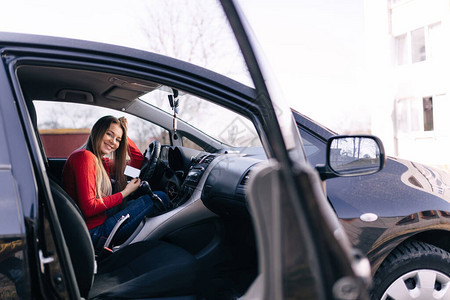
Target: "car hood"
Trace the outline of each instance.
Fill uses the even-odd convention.
[[[388,157],[384,169],[375,174],[356,177],[343,177],[327,180],[326,184],[328,197],[340,219],[358,218],[363,214],[370,213],[382,217],[395,217],[408,215],[429,210],[450,212],[450,174],[442,170],[421,164],[398,158]]]
[[[450,173],[444,170],[414,162],[406,160],[395,158],[389,158],[399,162],[408,167],[408,169],[401,176],[402,182],[412,187],[440,197],[450,203]]]

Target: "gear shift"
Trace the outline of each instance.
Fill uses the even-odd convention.
[[[166,206],[166,205],[159,196],[154,193],[153,192],[148,182],[146,181],[142,181],[140,186],[144,192],[144,193],[148,194],[155,203],[162,211],[166,211],[168,209]]]

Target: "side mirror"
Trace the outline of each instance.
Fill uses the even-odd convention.
[[[329,139],[327,143],[327,158],[325,166],[318,166],[315,168],[319,171],[321,179],[324,180],[335,177],[342,177],[366,175],[375,173],[379,171],[384,167],[385,159],[384,147],[380,139],[374,136],[366,135],[359,136],[336,136]]]

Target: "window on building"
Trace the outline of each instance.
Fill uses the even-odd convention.
[[[408,63],[408,53],[407,40],[407,36],[408,35],[404,34],[403,35],[396,37],[395,37],[396,57],[397,65],[403,65]]]
[[[442,27],[440,22],[429,26],[428,33],[428,40],[427,45],[428,43],[427,52],[427,57],[437,60],[438,60],[443,57],[442,53],[442,49],[444,49],[444,36],[442,32]]]
[[[442,46],[443,40],[442,27],[440,22],[416,29],[394,37],[395,47],[395,60],[396,65],[405,65],[411,63],[416,63],[432,59],[437,60],[443,56],[438,53],[443,48]]]
[[[411,47],[412,63],[420,62],[425,60],[426,58],[425,43],[425,33],[424,28],[420,28],[411,32]]]
[[[395,105],[395,119],[396,131],[398,132],[405,133],[409,131],[408,120],[409,119],[408,112],[407,102],[404,100],[396,100]]]
[[[434,129],[433,116],[433,98],[431,97],[424,97],[423,100],[423,117],[424,131],[433,131]]]
[[[396,132],[399,134],[406,134],[416,132],[434,131],[435,127],[433,109],[433,96],[418,98],[413,97],[411,98],[397,99],[395,102],[395,118]]]
[[[416,132],[420,131],[420,122],[421,116],[420,114],[422,103],[419,102],[420,98],[407,98],[403,99],[397,99],[395,103],[395,118],[396,132],[402,134],[406,134],[412,132]]]

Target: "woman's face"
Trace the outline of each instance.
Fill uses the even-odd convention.
[[[109,127],[106,131],[102,139],[100,147],[100,150],[103,156],[104,155],[109,154],[115,151],[119,146],[122,139],[123,131],[120,125],[119,124],[111,123]]]

